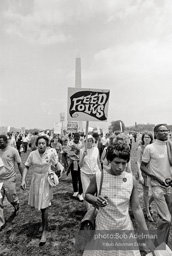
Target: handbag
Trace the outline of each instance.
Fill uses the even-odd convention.
[[[94,207],[90,207],[90,208],[86,213],[82,220],[81,219],[80,230],[95,230],[95,221],[97,214],[98,210],[96,206]],[[97,194],[97,196],[101,194],[102,185],[103,181],[103,169],[101,172],[101,177],[99,190]]]
[[[57,174],[56,176],[55,172],[50,169],[48,172],[48,180],[49,184],[51,187],[55,187],[59,184],[59,180]]]
[[[60,178],[64,170],[64,169],[63,165],[59,162],[57,162],[56,167],[52,165],[51,164],[51,169],[54,173],[55,171],[55,173],[58,177],[59,178]]]
[[[147,254],[147,256],[172,256],[172,252],[168,246],[167,244],[163,243],[157,247],[154,251]],[[164,250],[161,248],[165,248]]]
[[[79,231],[75,240],[75,246],[77,250],[82,251],[84,250],[87,244],[92,238],[94,234],[95,226],[95,221],[97,214],[98,210],[97,207],[93,207],[93,205],[86,213],[82,220],[81,221]],[[102,194],[101,193],[102,186],[103,180],[103,169],[101,172],[101,177],[99,190],[97,194],[98,195]]]

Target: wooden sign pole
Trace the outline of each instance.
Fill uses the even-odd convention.
[[[88,133],[89,121],[86,121],[86,139],[85,150],[87,150],[87,143]]]

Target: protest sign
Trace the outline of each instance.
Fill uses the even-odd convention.
[[[61,134],[62,126],[61,122],[55,122],[54,125],[54,134]]]
[[[63,122],[65,119],[65,113],[60,113],[60,122]]]
[[[7,132],[10,132],[11,126],[8,126],[7,128]]]
[[[21,127],[21,134],[24,134],[25,132],[25,127]]]
[[[68,122],[67,125],[67,132],[74,133],[78,131],[78,122]]]
[[[90,89],[86,88],[68,88],[68,121],[107,121],[108,108],[110,92],[109,90]]]

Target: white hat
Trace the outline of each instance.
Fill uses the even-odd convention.
[[[92,135],[88,135],[87,137],[87,141],[88,139],[92,139],[93,143],[95,143],[95,140],[93,136]],[[85,140],[86,142],[86,137]]]

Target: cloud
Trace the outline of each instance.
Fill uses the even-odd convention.
[[[141,122],[160,122],[160,119],[166,119],[169,123],[169,112],[172,111],[171,98],[172,91],[171,82],[172,76],[171,72],[172,60],[172,45],[170,40],[160,41],[154,40],[143,42],[138,42],[111,47],[103,50],[95,54],[91,64],[87,70],[83,70],[82,75],[85,87],[95,87],[103,89],[110,88],[109,116],[109,120],[123,119],[127,124],[131,124],[136,121]]]
[[[87,79],[96,79],[96,77],[104,77],[104,80],[109,80],[113,81],[116,77],[128,75],[128,76],[139,75],[143,75],[141,76],[152,74],[162,75],[166,75],[171,74],[172,58],[172,49],[171,38],[167,38],[169,39],[162,42],[156,40],[152,40],[144,42],[137,42],[126,45],[126,44],[121,45],[105,49],[98,52],[94,55],[92,62],[89,69],[85,71],[84,78]]]
[[[60,27],[60,25],[64,22],[63,13],[59,9],[54,7],[55,1],[52,0],[47,2],[43,0],[41,2],[37,0],[32,3],[33,5],[29,12],[23,11],[23,8],[20,8],[27,2],[18,1],[18,5],[9,4],[8,9],[4,14],[6,22],[5,30],[7,34],[16,35],[32,43],[43,44],[49,44],[60,43],[64,42],[69,39],[70,36],[65,36]]]
[[[2,107],[7,105],[7,99],[1,98],[0,99],[0,106]],[[2,111],[2,110],[1,109],[1,111]]]
[[[88,24],[91,26],[96,26],[96,19],[103,23],[130,22],[136,18],[141,21],[135,23],[134,27],[141,25],[147,26],[148,31],[150,27],[159,33],[159,28],[163,28],[167,21],[171,20],[170,11],[172,7],[170,0],[166,1],[164,0],[160,1],[150,0],[128,0],[124,1],[114,0],[79,0],[75,1],[67,0],[17,0],[8,0],[8,8],[4,11],[5,25],[5,31],[12,35],[16,35],[32,43],[45,44],[49,44],[62,43],[71,40],[73,25],[81,26],[83,24]]]

